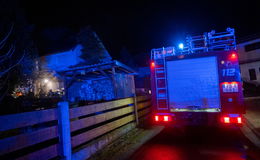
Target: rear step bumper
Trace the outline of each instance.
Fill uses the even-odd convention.
[[[222,126],[226,127],[233,126],[242,126],[244,120],[241,114],[226,114],[218,113],[192,112],[185,112],[187,113],[182,112],[179,112],[175,113],[157,113],[153,115],[153,123],[156,124],[162,125],[185,126],[191,125],[192,126],[197,126],[195,125],[204,126]]]

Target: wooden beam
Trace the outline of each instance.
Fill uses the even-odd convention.
[[[104,72],[106,71],[100,70],[101,74],[109,78],[111,78],[111,76],[110,76],[106,73]]]
[[[116,140],[123,135],[124,135],[135,127],[135,125],[132,121],[132,123],[130,123],[112,131],[107,134],[96,139],[88,144],[84,145],[84,148],[80,149],[73,153],[72,159],[75,160],[84,160],[89,158],[98,151],[103,149],[106,145],[110,144],[114,141]]]
[[[127,99],[122,99],[108,102],[96,104],[83,106],[84,107],[71,108],[70,111],[70,119],[76,118],[82,116],[94,113],[99,112],[106,110],[115,108],[126,105],[133,104],[133,98],[125,98]]]
[[[55,144],[53,145],[52,145],[48,147],[42,149],[35,152],[33,152],[19,158],[16,159],[18,160],[45,160],[57,157],[59,153],[58,150],[58,146],[59,145]]]
[[[64,77],[64,83],[65,81],[64,85],[65,83],[64,89],[65,87],[65,94],[63,98],[63,100],[68,100],[69,99],[68,94],[68,90],[71,85],[76,81],[76,75],[77,77],[76,72],[73,72],[73,76],[71,77],[70,81],[67,81],[66,77]]]
[[[114,92],[115,99],[117,99],[118,95],[117,97],[117,86],[115,77],[116,71],[115,72],[115,67],[113,67],[112,70],[112,80]]]
[[[0,153],[2,154],[6,154],[6,153],[21,149],[25,147],[39,143],[56,137],[58,136],[58,131],[57,126],[52,126],[54,127],[50,127],[42,129],[32,132],[19,135],[2,139],[0,141]]]
[[[113,61],[106,63],[102,63],[91,65],[82,66],[78,67],[74,67],[65,71],[62,71],[58,73],[63,73],[70,72],[78,70],[85,70],[90,69],[89,72],[90,70],[91,72],[91,68],[93,72],[93,68],[96,68],[100,66],[109,66],[110,69],[114,63]]]
[[[143,110],[138,112],[138,117],[141,117],[149,113],[150,113],[151,109],[152,108],[147,108]]]
[[[152,99],[151,98],[150,96],[138,96],[137,98],[137,102],[148,100]]]
[[[139,103],[138,104],[138,110],[142,109],[151,105],[151,101],[147,101]]]
[[[72,137],[72,147],[75,147],[88,141],[104,134],[125,124],[126,124],[134,120],[134,115],[129,115],[129,116],[122,118],[118,120],[114,121],[102,126],[96,128],[83,133]]]
[[[36,124],[50,121],[57,120],[56,108],[51,109],[44,110],[29,112],[16,114],[1,116],[0,117],[0,131],[2,131],[19,128],[25,127],[27,126],[31,126]]]
[[[85,118],[77,120],[71,122],[71,131],[75,131],[84,128],[89,127],[89,126],[97,124],[113,118],[133,112],[133,106],[128,106],[130,107],[123,108],[109,112],[103,113],[105,114],[100,114],[98,115]]]
[[[58,124],[59,132],[58,137],[59,135],[60,154],[63,158],[61,159],[66,160],[71,160],[71,142],[70,125],[69,110],[69,106],[68,102],[64,101],[65,102],[59,102],[58,105],[58,110],[57,108],[58,115]]]
[[[118,67],[120,67],[125,70],[129,73],[138,73],[126,65],[118,61],[114,60],[115,65]]]

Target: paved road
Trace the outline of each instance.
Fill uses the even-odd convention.
[[[207,159],[212,160],[260,160],[260,151],[253,146],[244,136],[242,132],[238,129],[227,131],[222,129],[199,127],[201,128],[195,128],[169,129],[165,129],[160,133],[152,139],[146,143],[131,156],[131,160],[203,160]]]

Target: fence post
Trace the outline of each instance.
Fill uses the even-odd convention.
[[[136,125],[140,124],[139,123],[138,114],[138,110],[137,99],[136,94],[133,94],[134,106],[135,115]]]
[[[137,126],[139,124],[138,113],[138,108],[137,99],[136,92],[135,83],[134,76],[132,76],[132,92],[134,103],[134,111],[136,123]]]
[[[62,159],[67,160],[71,160],[71,143],[70,126],[69,110],[69,106],[68,102],[64,101],[58,103],[58,120],[59,134],[60,148]]]

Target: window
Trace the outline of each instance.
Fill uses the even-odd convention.
[[[253,50],[260,49],[260,42],[255,42],[257,43],[253,43],[251,44],[245,45],[245,51],[248,52]]]
[[[257,79],[256,74],[256,73],[255,69],[249,69],[249,72],[250,80],[256,80]]]

